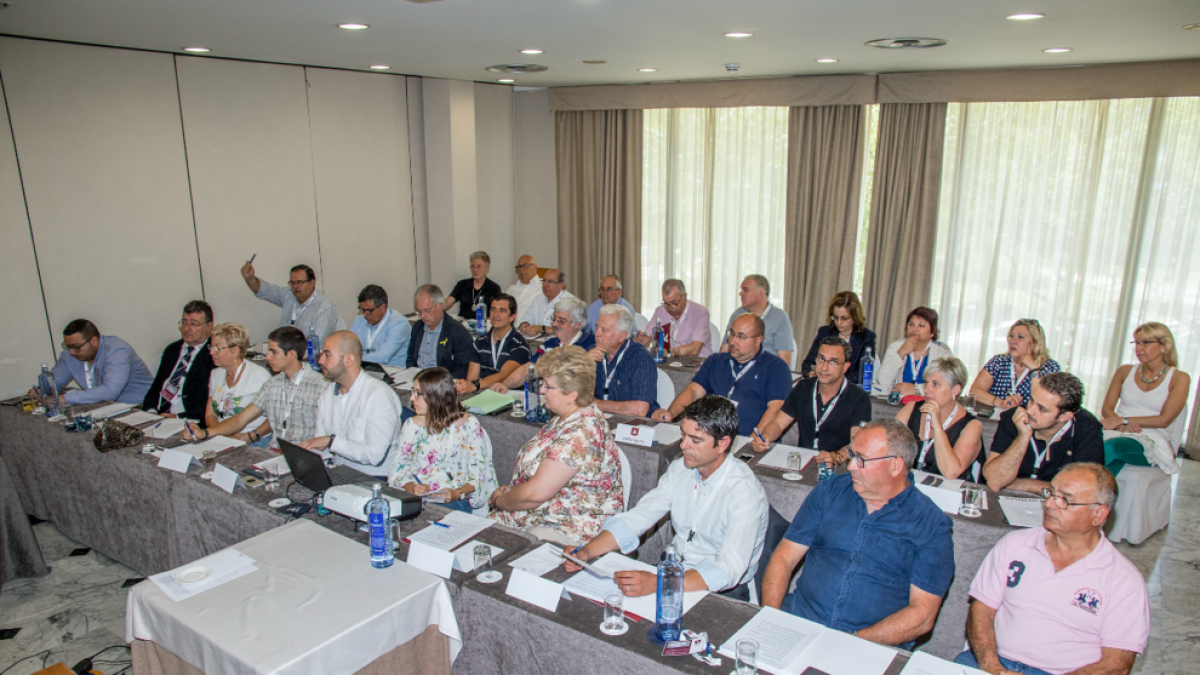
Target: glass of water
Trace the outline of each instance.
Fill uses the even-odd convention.
[[[483,583],[493,583],[497,581],[502,577],[501,573],[493,569],[492,553],[491,547],[485,544],[478,544],[473,549],[474,569],[477,580]]]
[[[802,457],[800,452],[789,452],[787,456],[787,469],[782,478],[789,480],[799,480],[801,477],[800,470],[802,462]]]
[[[262,468],[264,477],[265,489],[269,491],[276,491],[279,487],[279,467],[272,463],[264,464]]]
[[[983,493],[982,489],[968,488],[963,491],[963,501],[959,508],[959,514],[965,517],[969,517],[973,518],[981,516],[982,497]]]
[[[758,673],[757,666],[757,657],[759,646],[756,641],[749,639],[737,640],[736,647],[736,663],[734,673],[737,675],[754,675]]]
[[[205,473],[211,474],[215,468],[216,452],[212,450],[204,450],[202,454],[202,459]]]
[[[623,606],[624,600],[624,595],[620,593],[611,593],[604,596],[604,622],[601,626],[604,633],[616,635],[627,631]]]

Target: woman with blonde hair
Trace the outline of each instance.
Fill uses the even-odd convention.
[[[806,377],[816,377],[815,364],[821,343],[826,337],[837,335],[850,344],[852,351],[849,369],[845,376],[854,384],[859,384],[861,363],[865,351],[869,348],[873,353],[877,352],[875,333],[865,327],[865,311],[857,294],[852,291],[842,291],[834,295],[829,304],[827,313],[828,324],[820,327],[801,366],[800,371]]]
[[[1029,402],[1033,379],[1062,370],[1060,365],[1050,357],[1041,325],[1036,319],[1019,319],[1011,326],[1007,336],[1008,352],[990,358],[977,376],[970,390],[980,404],[1002,409],[1025,405]]]
[[[212,428],[221,421],[241,413],[244,408],[254,403],[261,389],[272,376],[267,369],[246,359],[250,345],[248,330],[237,323],[223,323],[216,326],[210,336],[209,347],[214,366],[209,379],[209,400],[205,410],[206,428]],[[229,437],[260,447],[265,447],[270,437],[270,424],[262,417],[249,423],[241,432]]]

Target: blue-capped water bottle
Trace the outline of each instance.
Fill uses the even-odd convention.
[[[313,342],[311,338],[307,340],[307,360],[310,366],[315,368],[315,364],[313,350]]]
[[[669,544],[657,571],[656,622],[650,633],[651,640],[661,642],[679,639],[682,627],[681,622],[684,604],[684,570],[674,545]]]
[[[661,320],[656,320],[653,336],[655,346],[653,352],[654,362],[660,364],[664,362],[664,332],[661,325]]]
[[[392,566],[394,562],[394,544],[391,537],[390,504],[382,495],[382,486],[379,482],[372,484],[372,497],[367,506],[368,523],[370,536],[370,547],[371,565],[376,568],[386,568]]]
[[[482,297],[480,297],[476,302],[474,309],[476,324],[476,335],[483,335],[487,332],[485,322],[486,306]]]
[[[874,359],[871,348],[867,347],[863,354],[860,366],[860,379],[861,387],[869,394],[871,391],[873,379],[874,367]]]
[[[59,399],[59,394],[57,390],[56,381],[47,364],[43,363],[41,366],[41,371],[38,377],[38,390],[41,395],[46,417],[53,420],[59,418],[61,414],[61,405]]]

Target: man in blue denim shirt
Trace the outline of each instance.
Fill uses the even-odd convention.
[[[955,571],[951,519],[913,486],[909,470],[916,452],[916,441],[906,426],[889,417],[868,422],[854,437],[849,452],[849,472],[822,483],[807,497],[769,563],[763,581],[763,604],[881,644],[910,649],[914,640],[932,629],[944,594],[948,589]],[[785,597],[793,572],[807,553],[808,559],[797,582],[796,591]]]

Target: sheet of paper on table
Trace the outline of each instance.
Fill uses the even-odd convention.
[[[961,489],[964,481],[960,479],[947,479],[941,476],[913,469],[914,484],[917,489],[928,497],[942,510],[947,513],[957,513],[962,503],[962,494]]]
[[[738,640],[748,638],[759,643],[758,668],[779,675],[797,675],[810,666],[832,675],[882,675],[895,657],[896,651],[836,630],[828,629],[818,624],[770,607],[764,607],[726,642],[721,646],[719,653],[731,658],[735,657],[735,646]]]
[[[143,430],[144,434],[159,440],[165,440],[183,431],[187,420],[176,418],[168,418],[162,420],[152,427]]]
[[[939,658],[923,651],[914,651],[900,675],[986,675],[983,671],[953,663]]]
[[[92,415],[93,421],[115,416],[132,409],[131,404],[113,403],[88,411]]]
[[[798,471],[802,471],[817,455],[819,451],[781,444],[777,444],[759,458],[758,465],[783,470],[788,470],[787,462],[790,452],[799,452],[801,456],[801,465]]]
[[[679,425],[668,423],[660,423],[654,427],[656,438],[656,443],[663,445],[671,445],[678,442],[682,439],[682,432]]]
[[[1037,527],[1042,525],[1043,519],[1043,512],[1042,505],[1045,500],[1038,498],[1023,498],[1004,496],[999,496],[998,500],[1005,517],[1009,524],[1018,527]]]
[[[253,564],[254,560],[235,549],[230,548],[171,570],[150,576],[150,580],[158,586],[169,597],[175,601],[180,601],[250,573],[259,569]],[[211,571],[208,577],[202,581],[194,584],[183,584],[175,580],[175,575],[180,572],[197,566],[209,567]]]
[[[157,422],[163,419],[160,415],[142,411],[134,411],[132,413],[119,418],[116,420],[129,425],[135,426],[151,422]]]
[[[509,562],[510,566],[530,573],[536,576],[542,576],[562,564],[563,558],[556,553],[563,547],[550,543],[546,543]]]
[[[491,555],[493,562],[493,567],[496,558],[505,551],[498,547],[476,539],[473,539],[454,551],[455,559],[456,557],[455,569],[468,573],[474,570],[475,565],[474,560],[474,550],[476,546],[485,545],[491,549]]]
[[[253,467],[263,471],[267,466],[271,466],[275,467],[277,473],[281,476],[290,474],[291,470],[286,461],[286,457],[279,456],[254,464]]]
[[[408,536],[409,541],[416,541],[445,550],[451,550],[470,539],[493,524],[491,520],[456,511],[452,511],[439,522],[443,525],[431,525]]]
[[[247,444],[243,441],[237,440],[229,437],[221,436],[214,436],[210,438],[200,442],[178,446],[176,449],[193,455],[198,458],[202,458],[203,452],[210,450],[218,454]]]
[[[418,367],[408,368],[401,368],[388,365],[382,365],[383,369],[392,380],[394,387],[410,388],[412,383],[416,376],[422,369]]]
[[[586,570],[582,570],[564,583],[564,589],[573,594],[602,603],[605,595],[621,592],[612,578],[600,577]],[[646,563],[632,559],[617,552],[611,552],[594,561],[589,561],[594,568],[610,575],[620,571],[639,571],[656,574],[656,568]],[[653,593],[645,596],[625,598],[624,606],[625,612],[638,618],[653,621],[656,615],[656,597]],[[706,591],[684,592],[684,615],[710,592]]]

